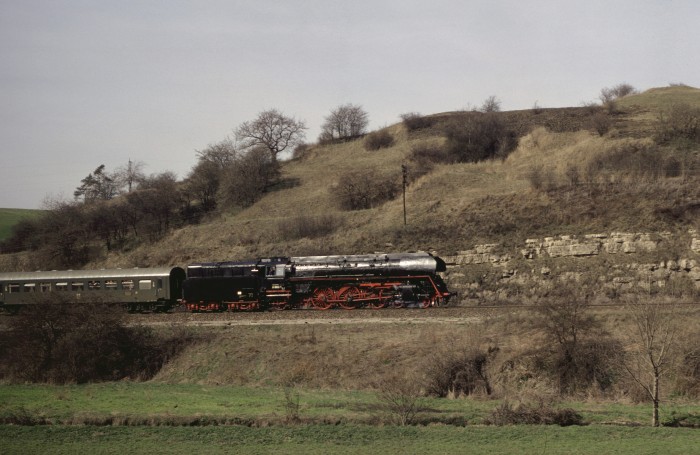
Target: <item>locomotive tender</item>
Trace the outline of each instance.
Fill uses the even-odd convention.
[[[46,302],[121,304],[130,311],[169,311],[182,304],[188,310],[194,312],[309,308],[320,309],[340,308],[429,307],[447,303],[451,295],[439,274],[446,269],[444,260],[426,253],[402,253],[339,256],[274,257],[246,261],[198,263],[189,265],[186,270],[178,267],[69,271],[0,273],[0,309],[14,311],[27,304]]]

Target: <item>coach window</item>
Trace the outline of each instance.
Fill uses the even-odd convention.
[[[101,286],[101,282],[100,281],[92,280],[93,281],[88,281],[88,289],[91,290],[100,290]]]
[[[68,283],[66,282],[60,282],[55,284],[55,289],[58,291],[67,291],[68,289]]]
[[[24,286],[24,292],[35,292],[36,290],[36,284],[34,283],[25,283]]]
[[[149,290],[153,288],[153,282],[150,280],[140,280],[139,283],[139,290]]]
[[[51,283],[40,283],[40,291],[43,292],[51,292]]]
[[[121,285],[123,290],[132,290],[134,287],[134,281],[130,279],[128,280],[122,280]]]
[[[16,283],[9,283],[7,287],[7,291],[5,292],[12,293],[19,293],[20,291],[20,284]]]
[[[108,290],[117,290],[118,286],[117,281],[115,280],[105,280],[105,289]]]
[[[82,282],[72,282],[71,285],[71,290],[74,291],[80,291],[84,290],[84,283]]]

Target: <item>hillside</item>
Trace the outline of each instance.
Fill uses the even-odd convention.
[[[569,269],[614,276],[631,284],[643,279],[626,269],[644,263],[700,259],[693,243],[700,209],[700,188],[697,184],[699,146],[694,142],[656,143],[660,117],[680,102],[700,108],[700,90],[685,85],[653,89],[617,100],[614,110],[593,106],[500,112],[495,115],[517,136],[517,148],[504,159],[493,159],[476,163],[435,162],[421,154],[441,148],[446,143],[445,130],[451,125],[462,125],[481,113],[455,112],[430,115],[427,127],[411,131],[402,122],[383,129],[395,139],[392,147],[366,151],[363,139],[327,145],[312,145],[299,157],[282,163],[280,182],[249,208],[221,213],[200,224],[180,227],[154,243],[144,242],[130,250],[113,251],[84,268],[182,265],[195,261],[219,261],[274,255],[350,254],[371,252],[430,251],[446,257],[458,265],[450,269],[450,285],[460,290],[478,288],[479,292],[467,294],[480,298],[506,288],[504,278],[518,276],[516,294],[540,287],[537,270],[551,270],[554,276],[566,276]],[[364,210],[342,210],[336,198],[338,187],[362,174],[372,176],[363,185],[391,182],[399,194],[389,201]],[[568,257],[594,257],[584,265],[551,260],[558,255],[541,245],[530,254],[534,242],[549,246],[547,239],[560,239]],[[409,166],[409,184],[406,190],[407,222],[405,226],[401,190],[401,164]],[[625,251],[640,254],[608,255],[619,237]],[[643,247],[629,246],[648,238]],[[695,282],[694,271],[683,277]],[[659,284],[670,278],[659,277]],[[577,254],[582,249],[591,254]]]
[[[205,224],[180,229],[154,248],[148,246],[126,256],[108,258],[106,263],[125,264],[134,259],[149,264],[285,253],[290,254],[408,249],[438,249],[448,252],[467,248],[478,242],[520,240],[533,235],[585,232],[602,228],[632,230],[645,228],[674,229],[682,226],[648,212],[659,208],[654,204],[672,204],[665,192],[690,191],[686,196],[692,198],[692,185],[680,184],[664,189],[669,182],[659,182],[659,193],[651,199],[643,188],[615,188],[595,194],[564,187],[555,191],[538,192],[532,189],[527,174],[534,165],[541,165],[557,170],[570,163],[583,165],[600,151],[629,146],[638,148],[655,130],[646,121],[668,105],[667,97],[700,105],[700,91],[686,86],[652,90],[620,100],[621,112],[612,116],[612,131],[601,137],[588,127],[592,114],[588,108],[543,109],[539,114],[529,110],[500,113],[522,133],[519,148],[504,161],[436,165],[433,170],[412,183],[406,193],[408,225],[404,227],[401,197],[369,210],[341,211],[333,199],[332,190],[343,174],[349,171],[369,172],[373,170],[388,178],[401,179],[401,164],[407,162],[413,145],[442,141],[439,125],[409,134],[400,123],[387,129],[396,139],[394,146],[376,151],[364,150],[361,140],[325,146],[313,146],[302,159],[285,162],[282,169],[283,188],[268,193],[253,206],[237,213],[228,213]],[[295,217],[330,217],[335,225],[334,232],[321,238],[281,239],[279,233]],[[567,202],[573,198],[590,199],[600,213],[581,219]],[[458,112],[435,115],[441,122],[466,114]],[[539,212],[554,208],[559,213],[556,220]],[[626,199],[623,208],[615,205],[621,196]],[[563,226],[561,218],[571,219]]]

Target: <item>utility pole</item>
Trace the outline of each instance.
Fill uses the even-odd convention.
[[[401,165],[402,170],[403,182],[403,208],[404,222],[404,226],[408,225],[407,224],[406,205],[406,189],[407,183],[408,167],[404,164]]]

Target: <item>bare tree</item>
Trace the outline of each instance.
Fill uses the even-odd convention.
[[[238,153],[236,145],[232,139],[228,138],[216,143],[211,144],[201,151],[196,151],[199,161],[204,161],[213,163],[220,169],[225,169],[235,161],[238,156]]]
[[[501,108],[501,101],[494,95],[487,98],[479,109],[482,112],[488,113],[493,112],[500,112]]]
[[[653,405],[652,418],[652,426],[659,427],[659,407],[661,399],[660,392],[662,378],[668,374],[671,368],[672,353],[676,343],[676,335],[678,331],[678,314],[674,305],[663,305],[640,300],[632,300],[626,305],[633,322],[633,347],[624,366],[634,381],[642,387]]]
[[[361,106],[348,103],[337,107],[325,118],[325,122],[322,126],[322,131],[319,139],[321,142],[339,139],[348,139],[355,138],[365,133],[368,125],[368,114]]]
[[[241,207],[248,207],[262,197],[269,188],[279,177],[279,163],[273,160],[267,149],[263,147],[255,147],[240,156],[226,170],[222,175],[219,191],[219,195],[225,205]]]
[[[139,183],[145,179],[145,174],[143,173],[144,163],[140,161],[133,161],[129,158],[127,165],[117,168],[114,174],[114,178],[118,185],[122,190],[125,186],[129,194]]]
[[[128,202],[136,213],[138,218],[138,223],[152,240],[156,240],[166,233],[170,227],[174,216],[181,203],[176,175],[170,172],[164,172],[147,177],[137,190],[127,195]]]
[[[286,116],[276,109],[272,109],[261,112],[255,120],[246,122],[240,125],[235,131],[236,138],[247,148],[262,146],[268,151],[273,162],[277,162],[278,155],[289,148],[294,146],[304,140],[306,127],[303,121]]]
[[[604,106],[605,105],[611,102],[629,95],[638,93],[638,91],[631,85],[627,83],[621,83],[615,86],[603,88],[600,93],[599,98]]]
[[[42,217],[39,227],[39,237],[38,241],[41,246],[42,263],[46,268],[74,267],[82,265],[89,260],[90,244],[93,235],[85,208],[81,203],[56,202],[51,209],[50,216]]]
[[[217,204],[216,197],[220,184],[223,172],[216,162],[200,158],[198,162],[190,172],[187,177],[185,182],[184,189],[187,195],[199,201],[201,210],[207,212],[215,209]]]

